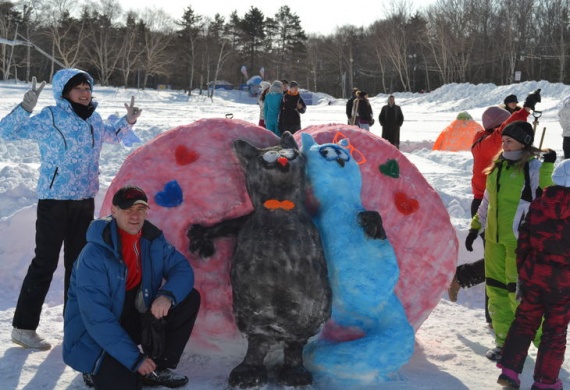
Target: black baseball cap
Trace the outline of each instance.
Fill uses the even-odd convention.
[[[136,204],[143,204],[149,208],[148,199],[144,191],[140,187],[128,185],[119,189],[114,195],[112,201],[113,205],[120,208],[124,210],[128,209]]]

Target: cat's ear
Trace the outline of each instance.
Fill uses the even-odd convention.
[[[285,131],[282,135],[281,137],[280,146],[285,149],[294,149],[298,150],[299,149],[297,144],[293,136],[289,131]]]
[[[301,134],[302,148],[302,152],[305,153],[309,151],[309,150],[312,146],[317,144],[313,136],[307,133],[303,133]]]
[[[246,164],[251,160],[255,158],[259,153],[259,149],[254,146],[248,142],[244,140],[238,140],[240,139],[234,141],[233,147],[236,154],[242,163]]]

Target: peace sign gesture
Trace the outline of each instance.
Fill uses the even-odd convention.
[[[21,104],[26,111],[31,113],[36,105],[40,94],[42,91],[46,83],[44,80],[37,89],[36,87],[37,81],[35,75],[32,79],[32,83],[31,90],[27,91],[24,96],[23,100]]]
[[[127,111],[127,119],[128,123],[132,125],[135,124],[138,118],[141,114],[142,113],[142,109],[138,109],[140,108],[134,106],[135,101],[135,97],[133,95],[131,98],[130,105],[126,103],[124,104]]]

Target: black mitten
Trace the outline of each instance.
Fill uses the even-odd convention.
[[[473,250],[473,244],[476,239],[477,239],[478,235],[478,230],[476,229],[470,229],[465,241],[465,246],[468,251],[472,252]]]
[[[208,237],[206,233],[207,229],[203,226],[199,225],[192,225],[188,231],[187,236],[190,240],[189,250],[193,253],[198,253],[201,257],[205,258],[213,256],[215,253],[215,248],[213,243]]]
[[[534,111],[536,103],[542,102],[541,101],[541,94],[540,96],[541,89],[538,89],[528,94],[523,105],[523,107],[528,107],[532,110]]]
[[[358,214],[358,223],[363,227],[365,232],[370,238],[383,240],[387,238],[386,232],[383,227],[383,223],[380,214],[376,211],[363,211]]]
[[[549,150],[543,154],[543,161],[545,162],[552,163],[556,162],[557,155],[555,151],[551,149],[547,149]]]
[[[146,355],[154,359],[162,357],[165,350],[165,329],[166,321],[163,319],[158,319],[148,310],[142,317],[141,345]]]

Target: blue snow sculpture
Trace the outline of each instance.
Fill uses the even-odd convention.
[[[307,366],[321,383],[328,384],[327,388],[352,388],[359,385],[368,385],[389,380],[392,374],[409,361],[414,349],[414,331],[408,321],[403,306],[393,291],[399,277],[399,268],[394,250],[384,232],[380,215],[374,211],[365,211],[360,198],[362,181],[359,167],[346,148],[336,144],[318,144],[310,134],[302,133],[302,152],[306,160],[307,177],[311,185],[313,195],[318,205],[314,218],[322,238],[333,297],[331,321],[327,325],[320,338],[308,344],[304,351]]]

